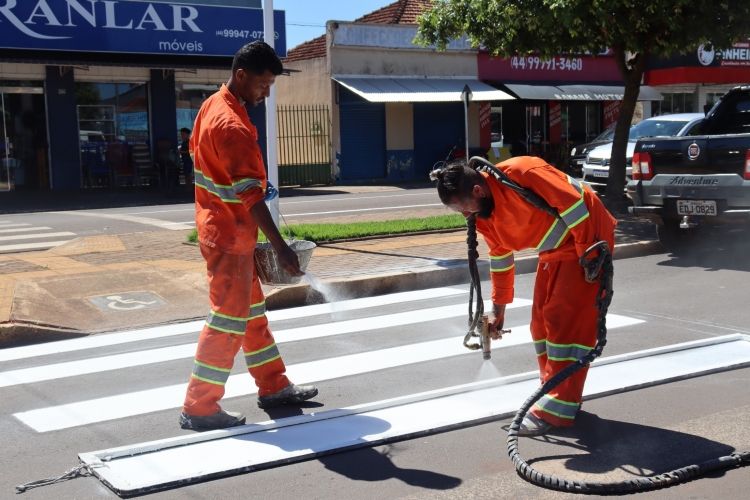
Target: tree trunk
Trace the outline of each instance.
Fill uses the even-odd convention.
[[[614,139],[611,152],[609,175],[607,183],[605,204],[612,212],[621,212],[625,210],[625,204],[623,199],[626,179],[628,136],[639,95],[642,78],[649,55],[649,51],[634,55],[634,63],[630,68],[626,62],[624,50],[622,46],[613,48],[614,56],[625,85],[625,90],[621,104],[620,112],[617,120]]]

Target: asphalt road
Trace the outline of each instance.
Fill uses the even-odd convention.
[[[129,207],[115,209],[85,210],[62,212],[40,212],[6,215],[0,215],[0,253],[28,250],[42,250],[79,237],[110,235],[150,231],[181,230],[195,227],[194,221],[195,209],[193,203],[180,205]],[[296,222],[312,222],[339,217],[355,216],[360,220],[368,220],[376,216],[380,218],[387,214],[396,215],[409,211],[422,211],[426,209],[438,209],[442,206],[433,189],[395,189],[391,191],[376,191],[357,193],[322,194],[280,198],[280,209],[289,223]],[[311,193],[320,193],[320,191],[307,190]]]
[[[77,454],[189,434],[177,427],[178,407],[153,412],[143,408],[145,397],[136,396],[128,404],[122,395],[185,383],[193,365],[190,354],[149,362],[156,349],[195,343],[197,331],[177,335],[46,355],[40,351],[56,344],[39,344],[19,359],[7,361],[7,351],[0,350],[1,432],[2,436],[0,498],[18,498],[12,488],[18,484],[62,473],[77,464]],[[664,471],[750,447],[750,369],[740,369],[587,401],[574,428],[560,431],[544,439],[521,439],[522,454],[541,469],[561,476],[625,478]],[[372,402],[475,381],[482,365],[480,354],[468,352],[420,362],[390,350],[388,356],[375,356],[375,365],[365,369],[357,360],[375,351],[450,338],[459,344],[466,325],[463,308],[467,294],[422,300],[413,296],[392,301],[374,298],[367,308],[272,321],[285,363],[292,373],[300,364],[320,361],[319,397],[304,407],[261,411],[251,395],[226,399],[224,408],[247,413],[249,423]],[[506,420],[372,448],[367,448],[153,494],[151,498],[168,499],[264,497],[278,499],[552,499],[573,497],[533,487],[516,475],[504,451]],[[748,245],[728,250],[705,250],[684,258],[659,255],[616,262],[615,298],[609,313],[641,322],[611,329],[604,357],[736,333],[750,334]],[[660,492],[644,493],[644,498],[674,499],[743,498],[750,487],[750,476],[745,468],[723,472]],[[26,492],[22,499],[103,499],[118,498],[95,478],[81,478]],[[503,346],[495,341],[492,363],[502,377],[537,369],[532,345]],[[530,320],[530,307],[509,309],[505,325],[518,330]],[[517,276],[516,298],[531,299],[534,275]],[[425,317],[413,323],[377,328],[395,315],[411,311]],[[458,306],[461,316],[436,320],[428,308]],[[239,357],[231,374],[243,377],[243,391],[252,393],[252,384]],[[139,361],[116,369],[107,356],[130,353]],[[326,326],[352,320],[349,333],[325,336]],[[322,324],[317,338],[293,341],[288,336]],[[356,375],[336,376],[334,366],[343,366]],[[379,370],[376,363],[397,359],[396,366]],[[108,397],[83,409],[77,403]]]

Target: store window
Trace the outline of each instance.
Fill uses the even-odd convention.
[[[0,80],[0,191],[48,189],[50,187],[46,117],[46,111],[43,82]]]
[[[653,101],[651,105],[652,107],[652,116],[659,116],[671,114],[686,113],[690,113],[694,112],[694,93],[671,93],[661,92],[663,99],[662,101]]]
[[[158,176],[154,170],[150,146],[148,89],[146,83],[100,83],[78,82],[75,86],[75,91],[78,117],[83,186],[88,188],[130,186],[147,184],[151,186]]]
[[[176,84],[176,91],[177,125],[177,135],[178,141],[181,140],[181,130],[186,128],[192,131],[194,122],[203,103],[211,96],[220,90],[220,85],[188,84]]]
[[[492,147],[504,147],[503,122],[503,106],[491,106],[491,143]]]

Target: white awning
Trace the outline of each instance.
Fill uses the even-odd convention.
[[[380,78],[349,76],[334,76],[334,80],[353,92],[371,102],[461,102],[461,93],[467,84],[473,94],[472,101],[480,101],[505,100],[514,99],[511,95],[474,79],[397,77],[391,78]]]
[[[582,85],[564,85],[556,86],[513,84],[504,84],[510,91],[522,99],[543,100],[584,101],[613,101],[622,100],[624,92],[624,87],[616,86]],[[641,84],[638,101],[658,101],[663,99],[660,93],[648,86]]]

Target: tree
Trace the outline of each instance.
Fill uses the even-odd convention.
[[[449,1],[441,0],[420,16],[417,43],[435,45],[443,51],[448,42],[465,34],[470,36],[473,47],[480,47],[504,58],[535,53],[546,59],[561,55],[589,52],[596,54],[603,48],[611,48],[625,88],[615,132],[606,198],[611,209],[622,209],[622,194],[624,189],[628,135],[647,61],[653,57],[667,57],[692,51],[704,43],[723,50],[750,33],[750,2],[746,0],[457,0]]]

